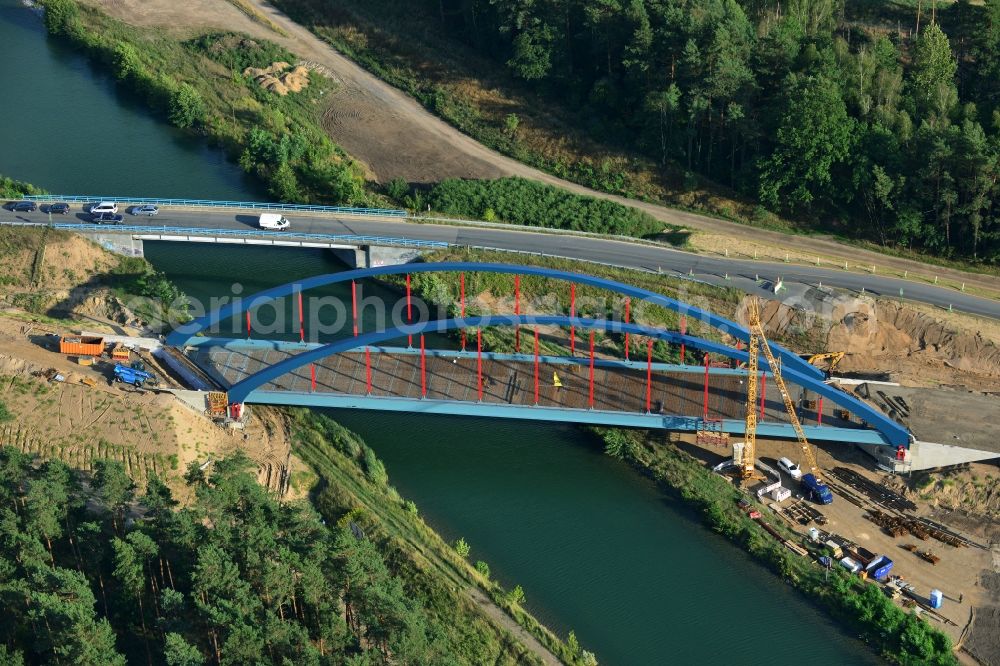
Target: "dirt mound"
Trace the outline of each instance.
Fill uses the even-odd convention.
[[[851,313],[834,322],[827,337],[827,348],[847,351],[849,354],[841,369],[873,370],[881,369],[900,375],[900,379],[924,380],[937,378],[945,381],[961,379],[946,370],[954,370],[983,378],[1000,376],[1000,347],[980,333],[963,332],[946,322],[929,314],[891,302],[879,301],[864,312]],[[921,368],[938,370],[934,378],[925,376]]]
[[[257,68],[249,67],[244,70],[243,75],[252,77],[262,87],[270,91],[283,96],[292,93],[299,92],[309,85],[308,69],[301,65],[296,66],[289,71],[284,71],[292,66],[286,62],[276,62],[266,68]]]
[[[777,340],[799,351],[844,351],[848,354],[838,367],[840,373],[886,372],[902,383],[919,385],[953,383],[984,390],[995,390],[1000,372],[1000,347],[980,331],[953,324],[920,309],[887,301],[831,296],[810,312],[773,301],[764,304],[762,315],[765,330]],[[735,316],[739,322],[746,323],[746,307],[744,302]]]
[[[73,287],[89,280],[96,275],[105,273],[119,262],[114,255],[93,243],[77,235],[66,232],[34,227],[6,227],[0,230],[0,284],[9,287],[31,287],[53,289],[64,289]]]

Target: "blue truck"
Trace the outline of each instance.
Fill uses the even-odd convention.
[[[804,495],[812,500],[825,505],[833,503],[833,495],[829,488],[815,477],[813,474],[806,474],[801,477],[800,484]]]
[[[141,387],[148,383],[154,385],[157,383],[155,375],[137,367],[132,367],[120,364],[116,364],[114,368],[114,381],[134,385],[132,386]]]

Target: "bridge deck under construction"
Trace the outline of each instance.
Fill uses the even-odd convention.
[[[359,351],[334,355],[314,364],[315,382],[308,364],[261,387],[261,391],[349,395],[421,399],[421,357],[417,351],[398,350],[371,352],[371,391],[369,395],[365,354]],[[192,360],[226,388],[258,371],[294,355],[295,351],[286,349],[203,345],[189,353]],[[476,354],[436,353],[426,355],[425,399],[479,403]],[[653,412],[696,418],[704,415],[705,377],[703,368],[691,365],[690,370],[652,371],[651,407]],[[593,410],[645,413],[647,381],[645,362],[626,367],[594,367]],[[530,406],[535,404],[533,360],[482,358],[482,403]],[[539,362],[538,406],[585,410],[591,408],[588,360],[580,357],[580,363]],[[746,376],[738,373],[719,373],[713,370],[708,379],[708,416],[712,419],[742,419],[745,414]],[[787,423],[788,419],[775,382],[769,378],[766,383],[763,421]],[[825,407],[822,425],[862,428],[857,424],[834,417],[832,405]],[[817,414],[814,409],[799,412],[804,423],[817,424]],[[799,397],[800,388],[789,386],[794,399]]]

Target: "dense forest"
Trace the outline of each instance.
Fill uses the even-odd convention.
[[[907,0],[887,3],[833,0],[422,0],[408,5],[443,27],[446,34],[496,61],[537,92],[580,113],[592,135],[629,145],[661,162],[725,185],[773,210],[817,226],[888,245],[995,264],[1000,262],[1000,192],[997,182],[1000,137],[1000,0],[984,3]]]
[[[120,462],[98,461],[92,474],[80,475],[59,461],[39,462],[9,447],[0,448],[0,601],[0,663],[110,664],[143,663],[171,665],[279,663],[336,664],[523,663],[528,658],[515,643],[501,645],[426,571],[419,579],[400,575],[401,563],[391,563],[360,527],[349,520],[328,524],[308,502],[280,503],[256,482],[252,463],[240,453],[217,461],[204,472],[195,464],[185,476],[195,495],[193,502],[180,508],[168,487],[154,477],[140,498]]]

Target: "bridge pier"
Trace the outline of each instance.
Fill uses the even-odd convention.
[[[342,262],[352,269],[363,268],[410,263],[419,259],[422,255],[422,251],[418,249],[367,245],[353,248],[330,248],[331,252]]]
[[[367,268],[369,265],[366,250],[362,247],[344,247],[342,248],[329,248],[329,251],[340,261],[350,268]]]
[[[144,249],[143,240],[134,238],[133,234],[127,233],[113,233],[99,232],[97,233],[83,233],[81,234],[102,247],[107,250],[120,255],[132,257],[144,257]]]

